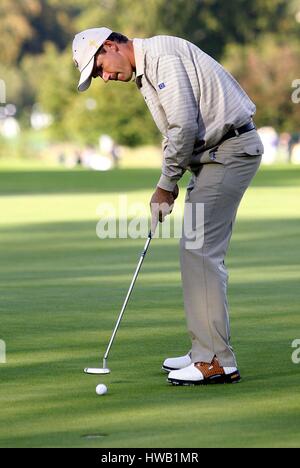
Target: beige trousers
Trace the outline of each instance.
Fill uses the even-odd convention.
[[[191,213],[198,213],[196,206],[204,205],[203,230],[203,245],[191,248],[190,233],[187,235],[184,228],[180,244],[180,254],[183,292],[188,331],[192,341],[192,362],[211,362],[215,355],[222,366],[236,366],[237,364],[233,349],[230,345],[230,332],[229,313],[227,295],[228,275],[224,261],[229,244],[238,207],[244,194],[260,165],[263,146],[257,132],[254,130],[240,136],[226,141],[218,147],[202,153],[199,157],[199,172],[193,175],[187,189],[185,204],[184,225]],[[201,228],[194,219],[192,223],[196,230]]]

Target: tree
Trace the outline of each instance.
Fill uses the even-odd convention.
[[[162,2],[158,11],[158,22],[160,29],[164,28],[169,33],[187,38],[217,59],[221,59],[225,48],[228,43],[244,45],[254,42],[261,34],[271,33],[286,38],[286,33],[299,38],[299,25],[297,26],[295,19],[295,7],[288,0],[237,0],[226,2],[222,0],[178,0],[174,2]]]
[[[89,92],[80,95],[73,101],[73,105],[66,109],[64,116],[64,120],[68,135],[73,139],[80,139],[85,142],[93,143],[97,142],[100,134],[108,134],[120,144],[131,146],[135,146],[143,144],[158,143],[161,138],[142,97],[138,91],[134,83],[111,83],[105,84],[99,81],[93,84]],[[95,108],[89,111],[88,105],[91,99],[94,104]]]
[[[288,97],[291,93],[291,80],[300,77],[297,58],[295,51],[299,45],[299,35],[300,23],[296,21],[296,15],[299,10],[299,0],[236,0],[228,2],[221,0],[148,0],[144,2],[132,0],[43,0],[1,0],[0,7],[1,20],[0,27],[0,78],[8,82],[7,95],[23,110],[24,116],[35,101],[40,102],[46,111],[51,112],[56,120],[51,130],[57,138],[70,138],[82,141],[96,141],[100,132],[109,133],[120,142],[133,145],[158,140],[158,134],[150,115],[140,95],[131,85],[109,84],[102,94],[100,84],[81,96],[77,91],[78,74],[72,64],[71,45],[73,35],[83,29],[100,26],[107,26],[130,37],[148,37],[158,34],[169,34],[183,37],[193,42],[220,61],[225,57],[226,62],[258,105],[258,122],[265,124],[271,122],[283,128],[297,125],[297,108]],[[91,97],[96,103],[96,110],[88,110],[86,101]]]
[[[0,40],[1,62],[7,64],[12,64],[16,63],[20,55],[20,51],[25,41],[33,37],[34,33],[31,23],[32,18],[38,16],[40,12],[40,4],[38,0],[26,0],[22,1],[18,0],[14,1],[10,0],[1,0],[0,7],[1,24],[0,29]]]
[[[292,83],[296,78],[300,78],[299,50],[297,42],[286,43],[275,39],[271,36],[266,36],[255,44],[245,47],[234,45],[228,47],[224,62],[248,93],[257,105],[257,112],[256,121],[259,126],[266,126],[270,125],[281,131],[285,131],[294,132],[299,131],[299,106],[292,101]]]

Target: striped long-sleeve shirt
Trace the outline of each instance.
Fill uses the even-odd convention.
[[[196,155],[218,144],[222,138],[230,129],[239,127],[250,121],[256,110],[255,106],[235,79],[221,65],[195,45],[185,40],[170,36],[157,36],[147,39],[134,39],[133,43],[136,65],[136,83],[145,100],[157,126],[163,135],[163,161],[162,174],[158,183],[159,187],[171,192],[183,174],[190,166]]]

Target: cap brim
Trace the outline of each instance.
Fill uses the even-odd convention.
[[[94,65],[94,55],[92,58],[85,68],[82,70],[79,83],[78,86],[78,91],[81,92],[86,91],[90,86],[92,79],[92,73]]]

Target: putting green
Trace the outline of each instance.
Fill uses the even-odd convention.
[[[155,239],[152,243],[109,359],[110,375],[98,377],[83,375],[82,368],[99,365],[121,307],[144,243],[142,239],[115,239],[99,240],[96,235],[97,209],[104,202],[118,208],[119,194],[127,194],[129,202],[144,202],[146,207],[159,174],[156,170],[130,170],[95,173],[78,170],[19,171],[7,169],[0,173],[0,244],[1,339],[5,341],[7,349],[7,364],[0,364],[0,447],[299,447],[300,433],[300,366],[292,363],[292,341],[300,338],[300,268],[299,234],[300,230],[300,169],[286,166],[261,169],[241,205],[227,261],[230,273],[230,298],[233,345],[238,357],[243,383],[233,386],[182,388],[169,386],[160,368],[163,358],[187,352],[189,341],[186,334],[180,278],[177,239]],[[100,381],[108,385],[108,395],[96,396],[95,387]],[[183,204],[182,190],[177,209]]]

